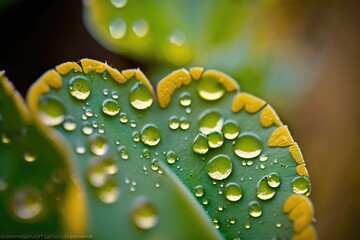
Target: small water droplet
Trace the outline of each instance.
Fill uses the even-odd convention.
[[[184,107],[190,106],[192,99],[191,101],[191,97],[190,93],[186,92],[183,92],[180,96],[180,105]]]
[[[119,193],[119,188],[117,183],[115,179],[113,178],[109,178],[105,181],[104,185],[99,188],[98,188],[95,190],[98,197],[103,203],[110,204],[114,203],[118,199]]]
[[[267,182],[270,187],[275,188],[279,187],[280,183],[281,183],[279,175],[276,173],[271,173],[266,176],[266,178]]]
[[[219,112],[210,110],[205,112],[200,116],[199,127],[200,132],[204,133],[202,134],[207,134],[212,131],[220,131],[223,125],[223,118]]]
[[[87,135],[89,135],[93,133],[93,129],[92,125],[88,122],[83,122],[82,128],[82,132]]]
[[[223,142],[224,142],[224,138],[222,133],[217,131],[213,131],[207,134],[208,144],[210,148],[217,148],[221,146],[222,146]]]
[[[132,30],[133,30],[137,37],[142,38],[146,36],[148,34],[149,30],[149,24],[143,19],[139,19],[135,21],[132,26]]]
[[[193,142],[192,147],[194,152],[200,154],[204,154],[208,152],[209,148],[207,137],[206,135],[202,134],[198,134],[195,138]]]
[[[257,135],[253,133],[247,132],[241,134],[240,135],[236,140],[234,146],[234,151],[236,155],[243,158],[248,159],[256,157],[261,153],[262,149],[262,143]]]
[[[134,128],[137,126],[135,120],[131,120],[130,125],[133,129]]]
[[[65,112],[66,112],[64,104],[57,98],[53,96],[42,96],[39,101],[38,105],[38,109],[40,117],[45,124],[49,126],[56,126],[60,124],[64,121],[65,116]]]
[[[182,117],[180,120],[180,127],[182,130],[186,130],[189,129],[190,125],[190,123],[187,119],[186,117]]]
[[[151,92],[144,84],[138,83],[131,89],[129,96],[129,101],[131,105],[135,108],[139,110],[147,109],[148,108],[152,105],[153,101],[153,96]]]
[[[106,138],[100,135],[96,134],[93,134],[89,139],[89,146],[90,150],[94,155],[101,156],[107,153],[109,146],[108,142]]]
[[[90,85],[88,81],[84,78],[82,77],[76,76],[69,81],[69,89],[70,95],[76,99],[81,100],[86,100],[90,94],[91,93],[90,89]]]
[[[2,133],[1,135],[1,139],[2,143],[7,144],[11,143],[11,139],[6,133]]]
[[[127,29],[127,25],[125,21],[121,18],[116,18],[110,23],[109,28],[111,37],[115,39],[120,39],[124,37],[126,33]]]
[[[169,36],[169,42],[172,44],[178,46],[176,47],[181,47],[185,45],[187,42],[186,36],[180,31],[178,30],[174,32]]]
[[[29,150],[29,149],[24,152],[24,157],[25,161],[30,162],[34,162],[36,159],[36,155],[34,151],[33,150]]]
[[[231,174],[232,170],[232,164],[231,160],[227,155],[221,154],[220,154],[211,159],[207,164],[207,172],[209,176],[213,179],[217,180],[221,180],[225,179]]]
[[[125,6],[127,4],[128,0],[111,0],[111,3],[117,8],[121,8]]]
[[[150,201],[143,197],[140,197],[136,200],[132,210],[131,216],[134,223],[138,228],[145,230],[155,227],[158,221],[158,217],[157,210],[154,204],[153,205]]]
[[[220,205],[218,207],[218,211],[220,211],[220,212],[224,210],[224,207]]]
[[[120,106],[119,106],[118,102],[112,99],[105,99],[102,105],[102,109],[103,113],[110,116],[114,116],[118,114],[120,110]]]
[[[126,124],[128,122],[128,118],[126,113],[120,113],[120,116],[119,121],[124,124]]]
[[[262,214],[262,208],[259,202],[255,201],[251,201],[249,204],[249,215],[255,218],[260,217]]]
[[[231,140],[235,139],[238,135],[240,131],[240,129],[236,122],[232,120],[226,120],[222,128],[222,132],[223,132],[225,138],[229,140]]]
[[[154,171],[158,171],[159,169],[158,161],[155,157],[151,162],[151,169]]]
[[[204,194],[204,190],[202,186],[203,185],[199,185],[194,188],[194,193],[196,197],[202,197]]]
[[[172,151],[168,151],[166,155],[166,161],[170,164],[174,164],[179,159],[176,153]]]
[[[263,162],[268,160],[268,156],[266,154],[262,154],[260,157],[260,161],[262,161]]]
[[[86,149],[85,148],[84,146],[77,146],[75,150],[76,152],[76,153],[80,154],[84,154]]]
[[[309,195],[311,191],[311,185],[310,181],[307,177],[299,176],[292,181],[292,189],[294,193],[299,194],[303,194],[307,196],[309,196]]]
[[[203,200],[202,204],[204,205],[208,205],[209,203],[209,198],[208,200],[207,198]]]
[[[66,116],[63,123],[63,128],[67,131],[74,131],[76,128],[77,124],[75,118],[72,116]]]
[[[135,142],[139,142],[140,138],[140,136],[139,132],[135,131],[134,131],[132,135],[133,141]]]
[[[169,118],[169,128],[174,130],[179,128],[180,124],[180,121],[177,116],[173,116]]]
[[[146,148],[143,150],[143,156],[148,159],[151,157],[150,152],[150,150]]]
[[[156,126],[153,124],[148,124],[144,126],[141,132],[141,139],[143,143],[150,146],[154,146],[158,144],[160,141],[160,131],[157,126]]]
[[[226,183],[225,190],[225,194],[226,198],[230,201],[239,201],[242,197],[242,191],[238,184],[234,183],[235,182],[231,182],[227,184]]]
[[[198,94],[204,99],[210,101],[218,100],[219,99],[225,94],[225,90],[224,86],[220,83],[218,79],[214,77],[209,77],[205,78],[203,77],[198,81],[197,90]]]
[[[232,218],[231,220],[230,218],[230,224],[234,225],[236,223],[236,219]]]
[[[85,115],[89,118],[91,118],[93,115],[93,113],[91,109],[90,108],[86,108],[85,111]]]
[[[41,196],[37,192],[28,190],[19,190],[14,193],[14,194],[11,199],[10,205],[12,213],[19,219],[29,221],[35,219],[40,216],[43,210],[43,202]]]
[[[274,196],[276,192],[274,188],[270,187],[267,182],[267,176],[265,176],[261,178],[257,185],[257,197],[262,200],[266,200],[270,199]]]
[[[129,159],[128,158],[128,153],[127,149],[123,146],[119,146],[117,150],[118,153],[123,160]]]
[[[280,223],[276,223],[276,227],[278,228],[282,227],[282,224]]]
[[[117,100],[119,97],[119,95],[117,91],[112,91],[111,96],[114,100]]]

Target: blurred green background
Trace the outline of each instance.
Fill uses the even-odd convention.
[[[356,151],[360,146],[360,109],[358,100],[360,85],[360,27],[359,4],[355,1],[337,1],[309,0],[277,1],[243,1],[241,12],[252,11],[244,19],[246,26],[223,30],[237,32],[248,40],[246,44],[240,41],[221,49],[219,58],[195,62],[224,71],[239,80],[243,90],[256,94],[269,102],[278,112],[284,123],[288,124],[295,140],[299,143],[309,170],[313,188],[310,196],[316,208],[316,226],[320,239],[353,239],[357,234],[357,219],[360,214],[359,200],[360,178],[360,165]],[[29,86],[46,71],[63,62],[79,60],[86,57],[108,62],[112,66],[119,69],[140,68],[151,78],[162,76],[179,66],[148,60],[144,61],[129,54],[125,56],[113,53],[100,45],[87,31],[83,22],[83,8],[81,0],[0,0],[0,70],[6,70],[6,74],[24,96]],[[222,34],[222,27],[217,26],[218,31]],[[223,61],[225,56],[232,56]],[[187,67],[193,64],[188,62]]]

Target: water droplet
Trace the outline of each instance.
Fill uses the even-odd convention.
[[[159,169],[158,161],[155,157],[151,162],[151,169],[154,171],[158,171]]]
[[[185,107],[190,106],[192,99],[191,101],[191,97],[190,93],[186,92],[183,92],[180,96],[180,105]]]
[[[86,100],[90,94],[91,93],[90,89],[90,85],[88,81],[85,78],[77,76],[77,77],[72,78],[69,82],[69,87],[70,95],[76,99],[81,100]]]
[[[132,30],[133,30],[137,37],[142,38],[146,36],[148,34],[149,30],[149,26],[147,22],[143,19],[139,19],[135,21],[132,26]]]
[[[230,201],[237,201],[241,199],[242,197],[242,191],[238,184],[232,182],[227,184],[226,183],[225,190],[225,194],[226,198]]]
[[[105,99],[102,105],[102,109],[103,113],[110,116],[114,116],[118,114],[120,110],[120,106],[119,106],[118,102],[112,99]]]
[[[109,92],[110,91],[106,88],[104,89],[103,90],[103,94],[104,96],[108,96]]]
[[[204,154],[208,152],[209,148],[207,137],[206,135],[202,134],[198,134],[194,140],[193,143],[192,147],[194,152],[200,154]]]
[[[85,148],[84,146],[77,146],[75,150],[76,152],[76,153],[80,154],[84,154],[86,149]]]
[[[140,136],[139,132],[135,131],[134,131],[132,135],[134,143],[135,142],[139,142],[140,138]]]
[[[249,215],[256,218],[261,216],[262,214],[262,208],[259,202],[255,201],[251,201],[249,204]]]
[[[294,193],[299,194],[303,194],[307,196],[310,194],[311,190],[311,185],[310,181],[307,177],[299,176],[292,181],[292,189]]]
[[[139,197],[141,198],[136,199],[135,203],[133,207],[131,216],[134,223],[138,228],[145,230],[153,228],[157,224],[158,220],[158,216],[157,211],[154,205],[144,197]]]
[[[187,119],[186,117],[182,117],[180,120],[180,127],[182,130],[186,130],[189,129],[190,125],[190,123]]]
[[[262,143],[257,135],[253,133],[247,132],[241,134],[240,135],[236,140],[234,146],[234,151],[237,156],[248,159],[256,157],[261,153],[262,149]]]
[[[275,194],[276,193],[274,188],[270,187],[267,182],[267,176],[265,176],[261,178],[257,185],[257,197],[262,200],[267,200],[273,198]]]
[[[173,32],[169,37],[169,42],[172,44],[178,46],[176,47],[181,47],[185,45],[187,42],[187,40],[185,36],[182,32],[177,30],[178,31]]]
[[[112,91],[111,96],[114,100],[117,100],[119,97],[119,95],[117,91]]]
[[[202,203],[204,205],[208,205],[209,203],[209,199],[204,199]]]
[[[203,77],[198,81],[197,90],[198,94],[204,99],[210,101],[218,100],[219,99],[225,94],[225,90],[224,86],[220,83],[218,79],[214,77],[209,77],[205,78]]]
[[[32,220],[40,216],[42,212],[43,208],[43,202],[41,197],[37,192],[26,190],[17,190],[19,191],[15,192],[11,199],[11,205],[10,203],[11,210],[17,218],[21,219],[22,220]]]
[[[224,124],[222,130],[223,133],[225,138],[231,140],[235,139],[238,135],[240,131],[240,129],[236,122],[232,120],[226,120]]]
[[[232,170],[232,163],[230,158],[226,155],[220,154],[211,159],[207,164],[207,171],[209,176],[213,179],[217,180],[221,180],[225,179],[231,174]]]
[[[39,101],[38,106],[39,113],[40,117],[45,124],[49,126],[55,126],[60,124],[64,121],[65,115],[65,107],[63,103],[60,100],[53,96],[42,96]]]
[[[224,142],[224,138],[222,133],[217,131],[213,131],[209,133],[208,133],[207,137],[208,141],[208,144],[210,148],[217,148],[221,146],[222,146],[223,142]]]
[[[36,159],[36,155],[34,151],[30,150],[26,150],[24,153],[24,157],[25,161],[30,162],[34,162]]]
[[[176,153],[172,151],[168,151],[166,155],[166,161],[170,164],[174,164],[176,160],[177,162],[178,158],[178,157]]]
[[[202,186],[203,185],[199,185],[194,188],[194,193],[196,197],[202,197],[204,194],[204,190]]]
[[[11,138],[5,133],[2,133],[1,135],[1,139],[2,143],[7,144],[9,144],[11,142]]]
[[[138,83],[133,87],[132,87],[131,91],[129,95],[129,101],[133,107],[139,110],[147,109],[148,108],[152,105],[153,101],[153,96],[151,92],[144,84]]]
[[[141,139],[143,143],[150,146],[154,146],[158,144],[160,141],[160,130],[153,124],[148,124],[144,126],[141,132]]]
[[[173,116],[169,118],[169,128],[174,130],[179,128],[180,124],[180,120],[177,118],[179,117]]]
[[[276,223],[275,227],[276,226],[278,228],[282,227],[282,224],[280,223]]]
[[[118,199],[119,193],[119,188],[117,183],[114,178],[107,178],[103,186],[95,190],[98,197],[103,203],[110,204],[114,203]]]
[[[137,126],[135,120],[131,120],[130,125],[133,129],[134,128]]]
[[[219,112],[210,110],[203,113],[200,117],[199,125],[199,129],[202,133],[207,134],[212,131],[221,131],[221,129],[223,125],[223,118]]]
[[[93,133],[93,129],[92,125],[88,122],[84,122],[82,126],[82,132],[87,135],[89,135]]]
[[[218,211],[220,211],[220,212],[224,210],[224,207],[220,205],[218,207]]]
[[[150,154],[150,150],[146,148],[143,150],[143,156],[148,159],[149,159],[151,155]]]
[[[85,111],[85,115],[90,118],[91,117],[93,116],[93,113],[91,109],[90,108],[86,108]]]
[[[75,130],[77,125],[76,122],[75,118],[71,116],[66,116],[64,121],[63,124],[63,128],[67,131],[73,131]]]
[[[280,183],[281,183],[279,175],[276,173],[271,173],[266,176],[266,178],[267,182],[270,187],[275,188],[279,187]]]
[[[89,139],[89,147],[91,152],[95,155],[100,156],[105,155],[109,148],[109,146],[108,142],[106,138],[100,135],[96,134],[93,134]]]
[[[262,154],[260,157],[260,161],[263,161],[261,162],[266,161],[268,160],[268,156],[266,154]]]
[[[116,18],[110,23],[109,28],[111,37],[115,39],[120,39],[124,37],[126,33],[127,29],[127,25],[125,21],[121,18]]]
[[[118,153],[123,160],[129,159],[128,158],[128,153],[127,149],[123,146],[119,146],[117,150]]]
[[[245,223],[245,227],[244,225],[245,229],[250,229],[251,227],[250,223]]]
[[[230,219],[230,224],[234,225],[236,223],[236,219],[232,219],[234,218]]]
[[[128,118],[126,113],[120,113],[120,116],[119,121],[124,124],[126,124],[128,122]]]

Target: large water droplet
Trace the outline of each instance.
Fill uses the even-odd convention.
[[[147,22],[143,19],[139,19],[135,21],[132,26],[132,30],[133,30],[137,37],[142,38],[146,36],[148,34],[149,30],[149,26]]]
[[[109,26],[110,34],[112,38],[116,39],[120,39],[124,37],[126,33],[127,27],[126,23],[123,19],[119,18],[117,18],[111,22]]]
[[[266,200],[270,199],[274,196],[276,192],[274,188],[270,187],[267,182],[267,176],[265,176],[258,182],[257,187],[257,197],[262,200]]]
[[[227,184],[226,183],[225,190],[225,194],[226,198],[230,201],[237,201],[241,199],[243,194],[242,195],[242,191],[238,184],[234,183],[235,182],[231,182]]]
[[[232,120],[226,120],[224,124],[222,130],[223,133],[225,138],[231,140],[235,139],[238,135],[240,131],[240,129],[236,122]]]
[[[192,147],[194,152],[200,154],[204,154],[208,152],[209,148],[208,141],[206,135],[202,134],[198,134],[194,140],[193,143]]]
[[[38,108],[39,113],[40,117],[45,124],[49,126],[55,126],[60,124],[64,121],[65,115],[65,109],[64,105],[60,100],[53,96],[42,96],[39,101]]]
[[[106,138],[100,135],[96,134],[92,135],[89,140],[89,145],[90,151],[94,154],[98,156],[101,156],[107,153],[109,146],[108,142]]]
[[[223,142],[224,142],[224,138],[222,133],[217,131],[213,131],[209,133],[208,133],[207,137],[208,139],[208,143],[210,148],[217,148],[221,146],[222,146]]]
[[[106,179],[105,183],[102,187],[98,188],[95,190],[98,197],[103,203],[110,204],[114,203],[118,199],[119,193],[119,188],[117,183],[115,179],[113,178],[110,178]]]
[[[205,78],[203,77],[198,81],[197,90],[198,93],[203,99],[211,101],[217,100],[221,98],[224,94],[225,90],[224,86],[220,83],[218,79],[213,77],[209,77]]]
[[[145,125],[141,132],[141,139],[143,143],[150,146],[154,146],[158,144],[160,141],[160,131],[157,126],[156,126],[153,124],[148,124],[146,125]]]
[[[91,92],[90,89],[90,85],[88,81],[85,78],[81,77],[73,77],[69,82],[69,87],[70,95],[76,99],[80,100],[84,100],[87,99]]]
[[[237,156],[248,159],[256,157],[261,153],[262,149],[262,142],[261,142],[259,137],[255,134],[250,132],[246,132],[241,134],[240,135],[236,140],[234,146],[234,151]]]
[[[262,212],[262,208],[259,202],[255,201],[251,201],[249,204],[249,215],[256,218],[261,216]]]
[[[294,193],[299,194],[303,194],[307,196],[310,194],[311,190],[311,185],[310,181],[307,177],[299,176],[292,181],[292,189]]]
[[[42,212],[43,208],[43,202],[41,197],[37,192],[25,190],[17,190],[19,191],[15,192],[11,199],[11,210],[16,217],[22,220],[32,220],[40,216]]]
[[[266,178],[267,182],[270,187],[275,188],[279,187],[280,183],[281,183],[279,175],[276,173],[271,173],[266,176]]]
[[[29,150],[29,149],[24,152],[24,157],[25,161],[30,162],[34,162],[36,159],[36,155],[34,151],[33,150]]]
[[[168,151],[166,155],[166,161],[170,164],[174,164],[178,159],[178,157],[176,153],[172,151]]]
[[[77,124],[75,118],[71,116],[66,116],[64,121],[63,124],[63,128],[67,131],[74,131],[76,128]]]
[[[225,179],[231,174],[232,170],[232,163],[230,158],[226,155],[220,154],[211,159],[207,164],[207,171],[209,176],[213,179],[217,180],[221,180]]]
[[[128,0],[111,0],[111,3],[117,8],[121,8],[125,6],[127,4]]]
[[[179,128],[180,124],[180,120],[177,118],[179,117],[173,116],[169,118],[169,128],[174,130],[178,128]]]
[[[157,210],[153,204],[145,198],[141,197],[137,199],[133,207],[131,216],[134,223],[138,228],[145,230],[153,228],[157,223],[158,221],[158,217]]]
[[[204,194],[204,190],[202,185],[199,185],[194,188],[194,193],[196,197],[202,197]]]
[[[118,114],[120,110],[120,106],[119,106],[118,102],[112,99],[105,99],[102,105],[102,109],[103,113],[110,116],[114,116]]]
[[[210,110],[203,113],[200,117],[199,125],[199,129],[202,133],[207,134],[212,131],[221,131],[221,129],[223,125],[223,118],[219,112]]]
[[[139,110],[147,109],[148,108],[152,105],[153,101],[153,96],[151,92],[144,84],[138,83],[131,89],[131,91],[129,95],[129,101],[133,107]]]
[[[185,107],[190,106],[191,102],[191,97],[190,93],[186,92],[183,92],[180,96],[180,105]]]

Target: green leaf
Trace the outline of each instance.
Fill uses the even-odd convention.
[[[50,133],[49,129],[38,123],[31,117],[20,95],[14,90],[12,84],[4,77],[4,72],[0,72],[0,134],[1,138],[0,147],[1,156],[0,167],[0,234],[36,234],[40,233],[53,234],[58,234],[69,231],[81,232],[81,214],[74,216],[68,207],[73,200],[77,205],[77,209],[81,208],[82,204],[73,194],[69,200],[68,196],[77,186],[70,176],[68,153],[63,151],[61,146],[65,145],[56,133]],[[65,224],[66,218],[72,216],[73,223],[70,227]]]
[[[68,140],[76,159],[75,163],[81,177],[89,207],[89,230],[98,238],[120,237],[141,239],[154,237],[182,239],[208,239],[218,237],[214,232],[215,228],[225,239],[267,239],[272,238],[315,239],[316,235],[311,223],[313,219],[312,205],[308,197],[311,186],[302,156],[299,148],[270,105],[251,94],[239,92],[239,87],[233,79],[218,71],[199,68],[181,69],[168,75],[158,84],[156,94],[143,73],[137,69],[119,71],[95,60],[83,59],[80,66],[71,62],[63,64],[48,72],[34,84],[28,95],[28,103],[31,110],[46,124],[53,127]],[[215,227],[208,227],[211,220]]]

